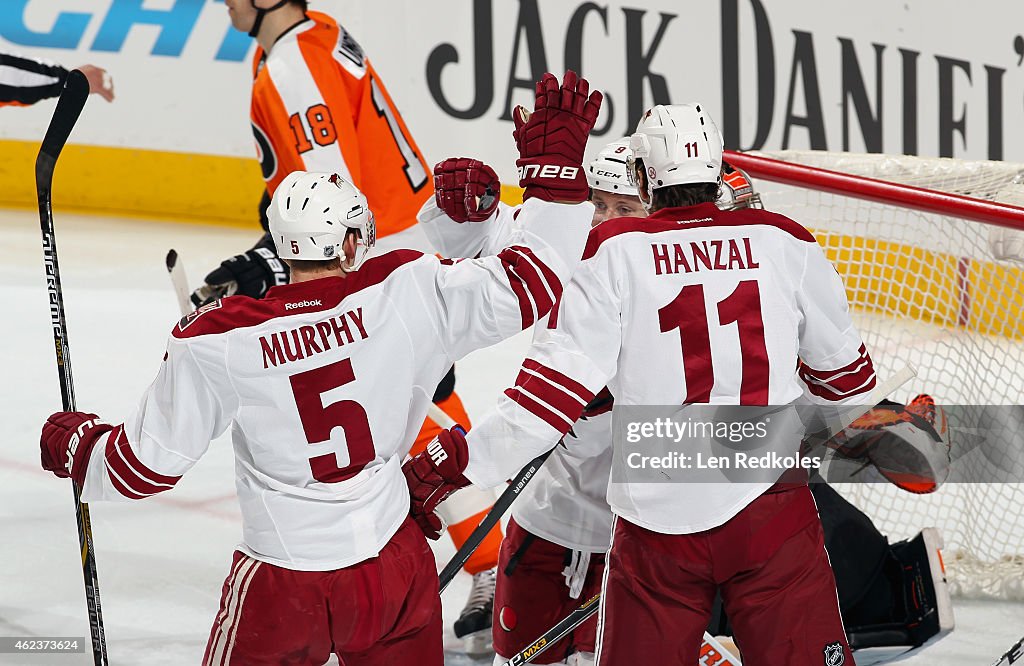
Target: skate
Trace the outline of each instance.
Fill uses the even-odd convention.
[[[490,569],[474,575],[471,590],[465,606],[454,624],[454,632],[457,637],[463,640],[465,652],[471,655],[487,654],[493,651],[491,629],[496,577],[496,570]]]

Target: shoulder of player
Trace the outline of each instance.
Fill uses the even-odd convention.
[[[182,318],[172,331],[172,337],[181,340],[193,339],[204,336],[225,334],[238,329],[257,326],[276,318],[293,314],[292,299],[312,300],[312,295],[322,299],[324,304],[330,307],[351,295],[384,282],[402,268],[419,260],[437,262],[436,258],[414,250],[395,250],[367,260],[358,270],[348,274],[344,279],[336,278],[337,282],[310,292],[292,293],[290,298],[276,290],[293,288],[292,286],[276,287],[263,299],[255,299],[244,296],[231,296],[208,304]]]
[[[713,227],[758,226],[776,229],[801,242],[817,243],[813,234],[797,222],[783,215],[760,209],[744,209],[733,211],[720,211],[712,204],[691,209],[670,209],[658,212],[647,218],[625,217],[607,220],[591,230],[583,255],[584,260],[591,258],[612,240],[622,238],[633,232],[647,234]],[[687,210],[689,215],[681,217],[672,213],[677,210]]]
[[[277,88],[295,86],[302,77],[286,76],[289,68],[299,66],[309,70],[314,78],[327,74],[332,77],[339,73],[361,79],[368,70],[373,71],[372,66],[359,45],[340,24],[328,15],[317,12],[308,12],[306,21],[283,35],[274,46],[267,60],[270,71],[277,71],[279,75],[273,79]],[[321,88],[328,83],[322,81]]]
[[[789,217],[763,209],[739,209],[741,210],[723,212],[722,218],[727,220],[732,225],[756,225],[772,227],[781,231],[799,241],[813,243],[817,242],[813,234],[802,225]]]
[[[656,233],[661,230],[678,229],[678,224],[674,222],[659,223],[648,218],[626,217],[608,219],[592,229],[589,233],[582,259],[586,260],[595,256],[600,248],[607,246],[612,239],[620,238],[632,232],[649,233]]]
[[[226,333],[236,329],[258,325],[276,316],[277,310],[264,301],[244,296],[232,296],[208,303],[182,318],[172,331],[172,338],[183,340]]]
[[[315,12],[307,12],[307,20],[294,26],[279,37],[267,56],[268,62],[275,61],[289,61],[299,57],[306,58],[310,54],[326,57],[330,57],[336,43],[339,28],[338,24],[326,15]]]

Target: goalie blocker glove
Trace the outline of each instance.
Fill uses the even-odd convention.
[[[191,296],[192,303],[198,307],[224,297],[238,294],[260,299],[271,287],[287,284],[289,279],[289,271],[287,266],[276,254],[270,234],[265,234],[252,249],[223,261],[220,266],[206,276],[204,285],[195,290]]]
[[[471,482],[462,474],[468,462],[468,448],[463,427],[456,425],[450,429],[441,431],[437,438],[430,442],[424,451],[406,462],[402,469],[408,485],[411,497],[410,514],[429,539],[437,540],[445,528],[435,511],[440,503],[458,489],[468,486]]]
[[[532,114],[519,105],[513,111],[514,137],[521,157],[517,162],[520,186],[524,188],[524,201],[534,197],[553,202],[578,203],[588,199],[589,188],[582,162],[587,139],[596,121],[603,97],[599,91],[590,92],[589,83],[570,70],[565,74],[562,84],[550,73],[545,73],[536,88],[535,106]]]
[[[96,414],[79,412],[58,412],[51,415],[43,425],[40,439],[41,463],[44,470],[52,472],[59,478],[72,478],[81,489],[84,482],[91,452],[99,438],[104,434],[112,430],[113,426],[100,420]]]
[[[871,463],[886,480],[911,493],[922,494],[934,492],[948,478],[951,461],[951,445],[947,417],[944,410],[927,394],[921,394],[905,405],[886,400],[857,419],[830,441],[827,445],[835,454],[823,467],[822,474],[831,482],[844,481],[846,473],[855,474],[844,463],[853,462],[855,467],[863,463]]]
[[[435,165],[433,172],[434,178],[436,204],[447,216],[457,223],[472,222],[481,222],[489,218],[497,207],[500,195],[500,181],[492,168],[479,160],[461,157],[447,159]]]

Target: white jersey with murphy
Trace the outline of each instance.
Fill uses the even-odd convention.
[[[617,406],[704,403],[724,405],[787,405],[807,396],[811,401],[829,403],[852,401],[875,386],[872,362],[850,318],[842,281],[811,234],[793,220],[762,210],[720,211],[713,203],[690,207],[664,209],[645,219],[623,218],[606,221],[592,231],[582,261],[551,317],[555,323],[536,338],[516,381],[494,411],[469,433],[470,460],[465,475],[480,486],[493,486],[558,440],[570,427],[598,390],[608,385]],[[772,484],[766,483],[610,483],[608,498],[614,513],[644,528],[667,534],[693,533],[724,524]]]
[[[558,446],[511,507],[515,521],[532,534],[570,549],[603,554],[609,547],[613,515],[606,499],[608,481],[611,467],[611,423],[610,406],[579,420],[567,436],[566,446]],[[479,222],[457,223],[440,210],[431,198],[418,213],[419,225],[440,255],[454,257],[477,257],[497,254],[512,241],[518,222],[515,217],[516,209],[501,203],[489,219]],[[547,325],[546,316],[538,325],[538,331]]]
[[[434,388],[456,359],[522,331],[553,304],[580,257],[594,209],[590,204],[564,205],[531,200],[520,209],[520,224],[509,247],[494,257],[453,262],[412,251],[395,251],[367,261],[355,273],[272,288],[263,300],[235,296],[210,304],[182,320],[169,338],[165,363],[134,414],[95,447],[82,493],[85,501],[140,499],[171,488],[208,448],[210,441],[231,427],[236,466],[236,484],[243,520],[243,551],[256,559],[296,570],[333,570],[376,556],[409,514],[409,493],[400,466],[426,415]]]

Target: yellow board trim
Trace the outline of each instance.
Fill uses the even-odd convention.
[[[249,228],[259,228],[257,208],[264,186],[258,162],[254,159],[71,144],[64,148],[54,178],[54,208],[80,212],[218,224]],[[37,207],[34,178],[34,166],[39,144],[25,141],[0,140],[0,205],[8,207],[33,208]]]
[[[828,257],[843,278],[849,301],[859,308],[891,316],[933,323],[941,326],[961,328],[981,334],[1019,340],[1024,339],[1024,290],[1024,269],[1001,265],[995,262],[955,256],[903,244],[816,230],[815,234]]]
[[[500,200],[505,203],[511,206],[517,206],[523,203],[523,189],[517,186],[502,184],[501,189]]]

